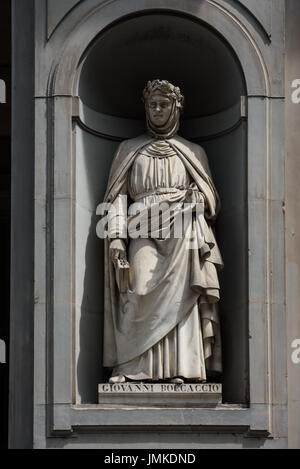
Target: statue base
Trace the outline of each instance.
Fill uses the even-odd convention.
[[[222,385],[215,383],[186,383],[182,384],[160,383],[127,382],[112,384],[99,384],[98,391],[99,405],[122,405],[138,407],[138,406],[149,407],[153,406],[170,407],[214,407],[222,403]]]

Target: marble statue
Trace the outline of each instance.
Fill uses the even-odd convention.
[[[115,229],[111,229],[105,243],[105,306],[104,329],[104,365],[112,370],[110,383],[121,383],[127,381],[165,381],[173,383],[202,382],[219,376],[222,372],[220,324],[218,314],[219,289],[218,270],[222,268],[223,264],[214,233],[214,223],[220,208],[220,201],[213,182],[205,152],[202,147],[177,135],[184,102],[180,89],[165,80],[155,80],[148,83],[143,93],[147,122],[148,133],[121,143],[115,155],[112,165],[104,202],[114,205]],[[150,209],[163,203],[176,208],[176,216],[184,211],[185,204],[202,205],[202,217],[195,216],[195,210],[179,236],[165,236],[161,225],[159,235],[152,236],[148,224],[149,236],[131,237],[128,229],[128,212],[123,200],[128,200],[128,206],[137,202],[144,204],[150,215]],[[196,249],[189,244],[191,228],[194,234],[200,233]],[[170,226],[174,223],[175,215],[168,218]]]

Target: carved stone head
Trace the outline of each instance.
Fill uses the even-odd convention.
[[[180,88],[173,85],[166,80],[161,80],[157,79],[153,81],[148,81],[147,85],[143,93],[143,99],[145,103],[148,130],[150,134],[156,138],[170,138],[177,133],[179,126],[180,115],[183,110],[184,98],[181,93]]]

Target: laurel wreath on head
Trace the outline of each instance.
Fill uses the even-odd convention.
[[[154,93],[158,91],[169,98],[172,98],[176,103],[176,107],[183,111],[184,103],[184,97],[181,93],[180,88],[175,86],[166,80],[161,80],[157,79],[152,81],[148,81],[147,85],[143,92],[143,101],[146,102]]]

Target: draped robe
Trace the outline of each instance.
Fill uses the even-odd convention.
[[[212,226],[220,207],[219,197],[212,181],[206,155],[201,147],[176,135],[166,140],[183,165],[189,177],[203,197],[205,209],[202,228],[204,239],[202,248],[198,250],[187,248],[188,239],[185,235],[180,239],[156,239],[142,240],[128,239],[127,254],[136,280],[130,290],[124,295],[119,292],[113,264],[109,257],[109,238],[105,243],[105,306],[104,329],[104,366],[113,368],[113,375],[123,374],[132,379],[167,379],[177,376],[202,380],[207,379],[207,371],[222,372],[220,332],[217,304],[219,297],[219,285],[216,271],[223,266],[222,259],[215,238]],[[145,135],[123,142],[119,147],[113,161],[104,202],[114,203],[128,185],[128,179],[137,156],[155,139]],[[185,195],[178,192],[167,198],[168,202],[175,200],[185,200]]]

